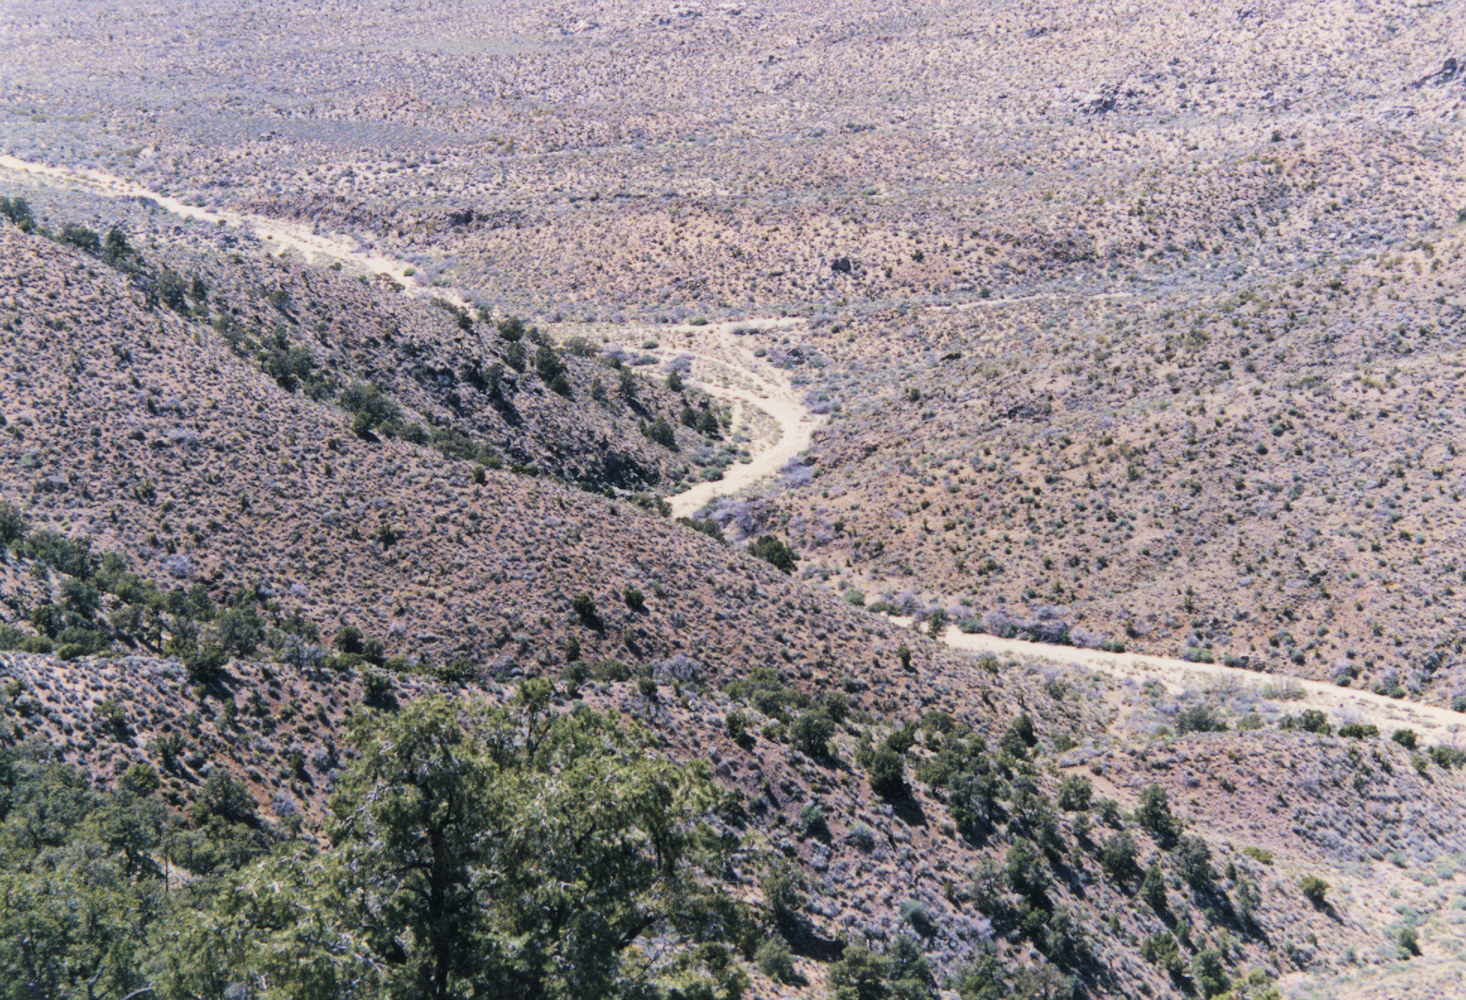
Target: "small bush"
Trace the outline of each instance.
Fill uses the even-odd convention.
[[[1391,740],[1409,750],[1416,750],[1418,743],[1418,738],[1416,732],[1410,729],[1400,729],[1393,732],[1391,736]]]
[[[1221,953],[1215,949],[1206,949],[1196,954],[1192,962],[1192,974],[1196,987],[1203,997],[1210,998],[1223,993],[1229,989],[1230,981],[1226,973]]]
[[[23,539],[26,535],[29,527],[27,518],[21,509],[8,501],[0,500],[0,547],[5,547]]]
[[[829,758],[829,741],[834,735],[836,727],[834,721],[822,711],[809,711],[800,715],[794,722],[790,729],[791,740],[796,748],[813,759],[823,761]]]
[[[1102,867],[1112,880],[1123,882],[1132,877],[1137,871],[1136,857],[1138,853],[1136,844],[1128,831],[1120,831],[1107,839],[1102,847],[1100,858]]]
[[[1142,791],[1140,805],[1136,812],[1136,821],[1147,830],[1162,848],[1168,849],[1175,843],[1180,831],[1180,823],[1171,812],[1166,791],[1159,785],[1153,784],[1145,787]]]
[[[870,786],[880,797],[890,800],[902,799],[907,793],[904,757],[884,744],[872,754],[868,769]]]
[[[1092,800],[1092,784],[1087,778],[1077,775],[1066,775],[1060,782],[1058,797],[1058,806],[1065,811],[1084,811],[1090,807]]]
[[[1228,730],[1227,724],[1207,705],[1195,705],[1181,712],[1176,719],[1176,732],[1182,735],[1194,732],[1219,732]]]
[[[606,659],[598,662],[593,668],[593,676],[598,681],[607,683],[612,682],[623,682],[629,679],[631,675],[630,667],[622,661],[614,659]]]
[[[1146,870],[1142,882],[1140,893],[1141,898],[1157,913],[1164,913],[1168,907],[1164,877],[1158,865],[1152,864]]]
[[[737,710],[727,712],[725,719],[725,727],[729,737],[742,746],[746,748],[753,743],[754,738],[751,732],[752,724],[748,716]]]
[[[762,535],[748,545],[748,553],[769,563],[782,572],[787,574],[792,572],[800,558],[797,552],[773,535]]]
[[[829,831],[823,808],[817,804],[811,804],[806,806],[801,810],[799,818],[800,829],[803,836],[808,837],[828,837]]]
[[[796,982],[797,978],[792,955],[788,945],[780,935],[773,935],[763,942],[755,952],[754,959],[760,970],[771,979],[782,984],[789,985]]]
[[[1174,978],[1179,978],[1184,974],[1185,968],[1176,939],[1169,933],[1163,931],[1146,938],[1142,944],[1141,953],[1143,959],[1165,970]]]
[[[380,707],[386,705],[391,686],[387,678],[376,671],[368,670],[363,674],[361,679],[364,703],[373,707]]]
[[[1324,735],[1332,734],[1332,728],[1323,712],[1316,709],[1307,709],[1298,714],[1298,727],[1304,731]]]
[[[1323,906],[1326,900],[1326,894],[1329,887],[1328,883],[1315,875],[1309,874],[1301,877],[1299,881],[1300,889],[1308,900],[1315,906]]]
[[[1180,838],[1175,850],[1175,860],[1178,871],[1184,880],[1197,892],[1210,892],[1214,887],[1215,873],[1211,864],[1211,852],[1205,841],[1193,834]]]
[[[1417,956],[1421,954],[1417,931],[1413,926],[1408,925],[1400,929],[1397,939],[1400,949],[1408,956]]]

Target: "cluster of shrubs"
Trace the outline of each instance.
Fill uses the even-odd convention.
[[[24,232],[36,234],[100,259],[103,263],[132,278],[135,287],[143,293],[150,308],[163,305],[184,315],[207,316],[207,287],[199,276],[195,275],[188,279],[169,268],[150,265],[128,241],[124,232],[118,227],[111,228],[105,237],[86,227],[67,223],[57,232],[37,222],[27,199],[0,196],[0,215]]]
[[[54,654],[66,659],[95,654],[140,651],[180,658],[193,680],[204,683],[216,680],[229,658],[256,656],[266,649],[276,659],[304,668],[352,669],[364,664],[405,667],[405,661],[387,659],[381,641],[365,638],[351,625],[337,633],[335,656],[322,648],[319,627],[295,611],[287,611],[254,588],[238,590],[217,599],[203,584],[166,589],[130,571],[126,559],[119,552],[95,553],[90,537],[71,538],[46,529],[30,530],[26,514],[10,502],[0,501],[0,557],[27,560],[31,574],[49,595],[29,609],[28,620],[34,631],[0,624],[0,648]]]

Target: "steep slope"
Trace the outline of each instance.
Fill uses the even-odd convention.
[[[625,501],[588,493],[547,478],[477,467],[401,437],[353,433],[350,414],[285,388],[232,350],[225,336],[147,299],[98,261],[6,227],[0,249],[12,278],[2,301],[5,430],[0,436],[4,496],[26,510],[34,526],[95,537],[99,549],[121,552],[143,576],[216,589],[250,587],[302,612],[329,633],[349,621],[397,655],[441,666],[463,657],[488,674],[559,668],[573,639],[586,661],[614,658],[660,664],[669,672],[728,679],[746,671],[748,663],[782,663],[804,677],[876,676],[902,643],[901,631],[807,590],[763,563]],[[551,437],[536,447],[570,451]],[[590,424],[580,442],[603,433]]]
[[[1330,975],[1344,997],[1357,977],[1399,976],[1394,940],[1405,925],[1415,929],[1423,967],[1438,975],[1460,936],[1448,909],[1459,896],[1466,842],[1453,803],[1466,788],[1460,767],[1411,766],[1409,752],[1395,743],[1279,731],[1272,725],[1283,705],[1206,696],[1218,718],[1260,712],[1269,720],[1262,729],[1206,733],[1137,747],[1138,726],[1149,713],[1174,711],[1174,704],[1080,675],[1008,664],[997,677],[973,662],[962,673],[912,677],[914,688],[959,679],[954,696],[936,699],[956,717],[921,725],[908,756],[910,792],[889,798],[874,793],[859,743],[892,732],[873,693],[854,692],[826,757],[811,756],[770,733],[733,738],[731,717],[776,723],[740,698],[691,685],[585,684],[572,697],[595,709],[615,708],[662,733],[662,750],[679,760],[705,759],[742,804],[728,819],[746,841],[740,893],[794,945],[800,982],[784,986],[758,976],[756,995],[821,995],[828,967],[844,942],[869,942],[879,949],[905,934],[947,976],[994,946],[1004,968],[1062,968],[1095,995],[1187,995],[1193,956],[1213,950],[1230,978],[1265,969],[1257,983],[1294,971]],[[185,809],[219,768],[245,783],[277,830],[316,830],[332,787],[353,756],[343,733],[350,717],[439,691],[508,702],[514,690],[497,684],[447,689],[431,678],[397,674],[367,696],[361,677],[335,671],[302,673],[289,665],[233,662],[220,682],[205,688],[188,684],[179,663],[136,657],[63,663],[47,657],[0,654],[5,742],[41,739],[107,784],[142,762],[159,770],[165,802]],[[993,748],[1003,787],[991,818],[962,834],[954,825],[955,786],[928,787],[928,776],[970,724]],[[1186,835],[1144,825],[1142,804],[1153,788],[1164,788]],[[1014,739],[1002,698],[1020,695],[1036,727],[1031,748]],[[1327,881],[1326,898],[1315,904],[1299,889],[1306,875]],[[1143,888],[1141,874],[1155,864],[1164,903]],[[563,687],[554,701],[563,708],[572,701]]]

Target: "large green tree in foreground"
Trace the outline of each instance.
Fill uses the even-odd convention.
[[[715,880],[733,844],[704,823],[721,796],[703,766],[681,766],[653,753],[649,735],[615,717],[582,710],[564,714],[548,712],[549,684],[530,681],[513,709],[423,699],[395,714],[366,716],[353,732],[358,755],[333,796],[328,850],[293,841],[257,858],[208,876],[184,879],[168,893],[154,866],[128,863],[129,853],[105,839],[103,815],[121,808],[150,816],[143,857],[198,850],[200,831],[219,828],[216,816],[169,824],[137,796],[46,792],[84,817],[45,845],[15,829],[16,809],[6,822],[4,870],[25,873],[25,891],[7,885],[5,917],[11,945],[0,945],[0,965],[9,976],[0,995],[37,998],[121,997],[141,988],[163,998],[386,998],[416,1000],[487,998],[715,998],[737,996],[745,981],[729,943],[744,934],[742,917]],[[50,928],[45,981],[37,977],[32,928]],[[65,784],[54,767],[46,780]]]

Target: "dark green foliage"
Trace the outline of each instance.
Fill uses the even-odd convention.
[[[1323,906],[1326,900],[1326,894],[1329,887],[1327,882],[1315,875],[1309,874],[1301,877],[1299,881],[1300,888],[1304,894],[1314,906]]]
[[[595,600],[587,593],[582,592],[575,595],[572,601],[572,610],[583,624],[594,627],[600,623]]]
[[[130,767],[119,780],[119,787],[122,791],[139,798],[144,798],[156,791],[161,782],[156,770],[149,764],[145,762],[139,762]]]
[[[1420,956],[1421,952],[1418,935],[1416,928],[1408,924],[1400,929],[1397,938],[1397,942],[1404,957]]]
[[[728,736],[745,749],[755,742],[751,732],[752,721],[744,714],[735,710],[727,713],[725,717],[725,726]]]
[[[903,669],[910,669],[912,655],[909,647],[903,644],[897,648],[896,654],[901,664]]]
[[[944,740],[937,753],[921,762],[917,770],[917,778],[935,791],[945,791],[948,810],[960,832],[970,835],[985,832],[991,825],[1003,793],[1003,784],[993,768],[980,737],[974,736],[969,741],[953,735]]]
[[[1460,768],[1466,765],[1466,751],[1453,747],[1438,745],[1430,748],[1429,753],[1430,759],[1443,769]]]
[[[915,730],[913,726],[907,725],[892,731],[884,740],[884,745],[899,754],[905,755],[913,747],[915,740]]]
[[[1146,869],[1140,890],[1140,896],[1152,910],[1158,913],[1163,913],[1168,909],[1164,877],[1159,866],[1151,863]]]
[[[91,538],[71,539],[50,530],[38,530],[31,533],[17,549],[19,554],[69,576],[85,579],[91,576],[97,565],[96,558],[91,554]]]
[[[817,804],[810,804],[801,809],[799,823],[801,834],[805,837],[827,838],[830,832],[828,827],[823,808]]]
[[[1154,783],[1145,787],[1142,791],[1140,804],[1136,811],[1136,820],[1164,849],[1168,849],[1175,844],[1180,831],[1180,823],[1171,812],[1167,794],[1164,788]]]
[[[720,542],[726,541],[722,531],[716,522],[710,519],[679,518],[678,523],[683,524]]]
[[[955,774],[950,780],[947,801],[954,822],[959,829],[970,834],[980,832],[990,827],[997,813],[998,805],[1003,789],[1000,779],[989,769],[968,769]]]
[[[1215,732],[1226,731],[1228,725],[1207,705],[1195,705],[1179,713],[1176,720],[1176,733],[1181,734],[1196,732]]]
[[[1261,903],[1261,895],[1259,886],[1255,881],[1245,876],[1238,876],[1236,890],[1236,910],[1239,918],[1245,928],[1255,928],[1255,913]]]
[[[166,897],[162,872],[154,859],[163,841],[172,837],[168,817],[155,801],[126,792],[114,796],[92,790],[81,773],[54,760],[44,748],[0,751],[0,900],[0,995],[17,998],[48,997],[122,996],[150,985],[144,972],[148,928],[163,910]]]
[[[1188,835],[1180,838],[1174,852],[1175,867],[1185,882],[1198,892],[1209,892],[1213,890],[1216,876],[1211,864],[1211,852],[1205,841],[1194,835]]]
[[[800,558],[797,552],[775,536],[769,535],[762,535],[748,545],[748,553],[765,561],[786,574],[792,572]]]
[[[1021,965],[1015,972],[1010,997],[1014,1000],[1076,1000],[1080,996],[1078,983],[1073,976],[1064,976],[1050,964]]]
[[[1067,910],[1055,909],[1049,917],[1045,925],[1042,940],[1038,943],[1045,956],[1061,967],[1072,968],[1084,962],[1089,954],[1089,944],[1082,926]]]
[[[115,227],[108,232],[103,245],[103,259],[109,266],[118,267],[129,262],[135,256],[135,252],[129,244],[124,233],[119,228]]]
[[[796,748],[813,759],[822,761],[830,759],[829,743],[836,731],[836,724],[823,710],[805,711],[793,721],[789,729],[791,741]]]
[[[1008,995],[1004,979],[1004,971],[991,944],[984,942],[971,960],[957,969],[945,984],[947,988],[956,992],[960,1000],[1004,1000]]]
[[[357,382],[342,391],[340,397],[341,406],[354,415],[353,429],[355,433],[363,436],[374,429],[397,422],[400,418],[400,410],[396,403],[386,395],[376,385]]]
[[[23,511],[18,507],[8,501],[0,500],[0,548],[7,547],[25,538],[29,528],[29,522]]]
[[[1380,732],[1377,726],[1372,724],[1348,723],[1339,726],[1337,734],[1341,737],[1360,739],[1378,737]]]
[[[729,846],[700,823],[703,807],[717,797],[705,768],[682,766],[649,754],[650,736],[588,711],[556,716],[542,711],[543,699],[529,691],[519,709],[479,709],[431,699],[414,702],[397,715],[366,717],[354,737],[360,755],[333,798],[332,851],[316,858],[307,849],[273,860],[267,874],[277,888],[261,896],[257,877],[268,870],[252,868],[220,902],[217,961],[236,982],[267,976],[282,996],[340,996],[589,998],[738,995],[743,981],[723,940],[736,931],[737,912],[711,881]],[[204,992],[198,963],[177,971],[178,994]],[[653,936],[659,947],[642,953],[634,949]]]
[[[671,450],[677,450],[677,444],[674,430],[665,418],[659,417],[650,423],[642,423],[642,432],[647,438],[656,443]]]
[[[261,366],[265,373],[271,376],[281,388],[293,392],[302,385],[311,385],[321,380],[316,374],[313,356],[308,348],[301,346],[291,346],[280,343],[267,347],[261,356]]]
[[[1328,735],[1332,733],[1332,728],[1323,712],[1315,709],[1306,709],[1299,714],[1299,728],[1308,732]]]
[[[350,624],[343,624],[334,637],[333,644],[338,651],[348,654],[360,654],[363,650],[363,635],[358,627]]]
[[[25,232],[30,232],[34,227],[34,215],[26,199],[19,197],[11,198],[0,196],[0,213]]]
[[[625,604],[631,611],[639,613],[645,613],[647,609],[645,605],[644,596],[640,590],[636,588],[628,586],[623,589],[623,599]]]
[[[1061,779],[1058,795],[1058,806],[1065,811],[1083,811],[1089,809],[1092,799],[1092,785],[1088,778],[1078,775],[1066,775]]]
[[[1418,745],[1418,738],[1416,732],[1410,729],[1397,729],[1391,735],[1392,741],[1409,750],[1415,750]]]
[[[563,362],[553,348],[548,345],[540,345],[536,350],[534,359],[536,372],[542,381],[548,384],[558,377],[563,377],[566,370]]]
[[[805,904],[803,883],[798,867],[781,858],[775,858],[763,880],[762,887],[769,914],[777,927],[786,932],[792,932],[798,927]]]
[[[1203,997],[1209,998],[1226,992],[1230,986],[1230,980],[1226,973],[1221,953],[1215,949],[1206,949],[1197,953],[1192,959],[1192,975],[1197,989]]]
[[[724,690],[729,696],[747,702],[763,714],[787,723],[792,721],[791,708],[805,708],[809,706],[809,699],[805,694],[784,684],[777,671],[771,667],[756,667],[746,676],[728,684]]]
[[[88,228],[68,223],[63,226],[58,236],[58,241],[93,255],[100,255],[102,248],[101,238],[98,233]]]
[[[1036,745],[1037,739],[1032,720],[1027,713],[1020,713],[1013,721],[1012,730],[1027,746],[1032,747]]]
[[[606,682],[623,682],[629,679],[631,675],[631,670],[624,662],[614,659],[606,659],[598,662],[592,669],[592,674],[597,681]]]
[[[252,600],[241,598],[231,607],[219,613],[212,624],[213,641],[227,654],[242,657],[250,656],[264,640],[264,627]]]
[[[391,684],[383,674],[368,669],[361,677],[363,700],[367,705],[374,707],[382,707],[386,705],[391,691]]]
[[[821,708],[837,725],[842,723],[848,718],[850,710],[849,697],[840,691],[826,692],[820,699]]]
[[[1144,959],[1164,969],[1174,978],[1178,978],[1185,973],[1185,966],[1176,939],[1169,933],[1163,931],[1148,937],[1142,942],[1141,954]]]
[[[1004,857],[1003,874],[1010,888],[1032,905],[1047,910],[1047,893],[1049,879],[1042,860],[1026,838],[1017,838]]]
[[[1135,843],[1129,832],[1122,830],[1109,837],[1102,846],[1100,858],[1102,867],[1111,879],[1120,882],[1128,881],[1138,873],[1137,858],[1138,851]]]
[[[870,786],[876,794],[888,800],[896,800],[904,798],[908,793],[905,775],[905,758],[888,746],[882,745],[872,753],[868,767]]]
[[[1037,739],[1031,718],[1025,713],[1021,713],[999,739],[999,749],[1006,754],[1018,760],[1026,760],[1032,747],[1036,745]]]
[[[835,1000],[936,1000],[935,984],[929,965],[913,940],[899,936],[882,955],[857,944],[847,945],[840,960],[832,965],[829,972],[830,996]]]
[[[527,365],[527,354],[522,342],[516,341],[510,344],[504,353],[504,363],[517,372],[523,372]]]
[[[754,960],[764,974],[776,982],[787,985],[797,983],[797,976],[791,952],[787,944],[781,936],[773,935],[763,942],[755,953]]]
[[[187,313],[186,285],[182,276],[165,266],[157,275],[154,285],[154,291],[162,304],[179,313]]]

